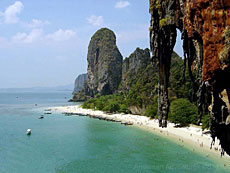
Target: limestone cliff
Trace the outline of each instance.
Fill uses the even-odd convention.
[[[124,59],[122,67],[122,77],[121,86],[123,91],[127,91],[129,90],[131,86],[134,81],[133,80],[140,71],[141,69],[145,69],[150,62],[150,53],[149,49],[141,50],[143,49],[137,48],[130,56],[125,59]]]
[[[212,121],[211,122],[211,133],[214,141],[216,136],[220,141],[223,150],[222,155],[225,151],[230,155],[230,120],[229,111],[227,105],[229,105],[229,100],[221,96],[221,92],[225,91],[230,99],[230,91],[229,93],[230,83],[229,77],[230,73],[230,0],[150,0],[150,6],[151,20],[150,33],[151,49],[153,53],[153,58],[158,61],[159,77],[158,109],[159,125],[163,127],[167,127],[167,120],[169,107],[168,92],[168,84],[170,72],[171,55],[176,39],[176,29],[179,29],[182,33],[185,64],[188,63],[188,69],[191,80],[193,84],[194,96],[194,101],[197,96],[200,118],[210,105],[209,109],[211,112]]]
[[[87,74],[80,74],[76,79],[75,81],[73,93],[71,94],[75,95],[76,94],[84,88],[84,83],[86,82]]]
[[[157,84],[159,79],[157,75],[158,71],[157,64],[150,60],[150,56],[149,49],[144,50],[137,48],[129,57],[125,59],[123,63],[122,78],[120,90],[125,98],[123,101],[124,104],[127,100],[127,104],[128,108],[132,114],[144,115],[149,116],[149,110],[156,110],[157,104],[157,100],[158,86]],[[182,81],[183,75],[183,61],[174,51],[172,54],[172,62],[171,64],[172,74],[169,79],[170,95],[171,98],[176,97],[181,98],[181,97],[185,98],[187,97],[182,90],[188,90],[185,86]],[[156,112],[150,116],[154,117],[156,114]],[[187,91],[186,94],[190,94]]]
[[[106,28],[102,28],[95,33],[92,37],[88,49],[88,54],[87,59],[88,63],[87,80],[85,90],[85,94],[93,97],[97,94],[104,95],[113,93],[117,90],[121,80],[122,72],[122,62],[123,58],[116,44],[116,37],[114,33],[110,30]]]

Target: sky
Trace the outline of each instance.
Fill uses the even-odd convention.
[[[75,78],[80,74],[87,72],[87,49],[91,36],[99,29],[103,27],[107,27],[115,32],[117,39],[117,45],[124,58],[130,55],[137,47],[143,48],[149,48],[149,26],[150,22],[149,5],[149,1],[137,0],[66,0],[22,0],[18,1],[12,0],[2,0],[0,3],[0,88],[14,88],[37,87],[39,86],[48,87],[63,85],[74,83]],[[180,38],[180,34],[178,33],[178,40],[174,50],[181,56],[183,55]]]

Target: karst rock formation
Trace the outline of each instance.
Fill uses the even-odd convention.
[[[73,93],[72,92],[73,95],[76,94],[84,88],[84,85],[86,81],[87,75],[88,74],[82,74],[78,75],[78,76],[75,81]]]
[[[113,94],[117,90],[121,80],[122,76],[122,64],[123,58],[116,44],[116,37],[113,31],[106,28],[102,28],[95,33],[92,37],[90,43],[88,47],[88,53],[87,57],[88,65],[86,85],[85,90],[85,94],[93,97],[98,94],[102,95]]]
[[[150,28],[150,42],[153,59],[157,60],[159,71],[158,102],[158,108],[159,126],[163,127],[167,127],[167,119],[169,110],[168,89],[168,84],[170,72],[171,55],[176,41],[177,29],[179,29],[182,34],[184,54],[185,63],[185,67],[188,67],[189,74],[193,85],[194,94],[193,99],[197,99],[200,119],[203,113],[210,110],[212,118],[210,126],[212,138],[214,142],[216,137],[219,139],[223,150],[222,153],[230,154],[230,118],[229,114],[230,82],[230,0],[150,0],[151,25]]]
[[[144,49],[137,48],[130,56],[124,59],[122,67],[122,79],[121,84],[123,92],[124,91],[129,91],[131,87],[131,82],[129,81],[139,73],[141,69],[144,69],[149,65],[150,61],[150,50],[147,48],[143,50]]]

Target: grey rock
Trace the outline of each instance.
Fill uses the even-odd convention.
[[[87,62],[88,60],[87,80],[85,88],[85,94],[93,98],[96,94],[103,95],[112,94],[116,92],[120,83],[122,75],[122,62],[123,58],[120,52],[117,47],[116,42],[116,37],[113,31],[106,28],[99,29],[92,37],[88,49]]]
[[[87,74],[81,74],[76,78],[73,92],[73,95],[76,94],[84,88],[84,83],[85,83],[87,78]]]
[[[137,74],[141,72],[140,71],[145,69],[150,62],[150,51],[147,47],[145,50],[138,48],[132,53],[132,54],[123,61],[122,70],[122,83],[121,81],[122,86],[122,90],[125,91],[129,90],[132,84],[133,83],[129,82],[135,79]]]

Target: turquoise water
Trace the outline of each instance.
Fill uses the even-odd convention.
[[[192,152],[169,140],[137,128],[124,126],[117,123],[108,122],[92,119],[86,117],[70,116],[65,116],[58,114],[47,115],[44,119],[37,119],[43,113],[44,107],[69,104],[64,97],[70,98],[70,93],[59,92],[61,93],[14,93],[10,94],[4,93],[0,93],[0,172],[6,173],[43,172],[178,172],[230,172],[221,165],[201,155]],[[32,128],[32,135],[28,136],[24,134],[28,128]]]

